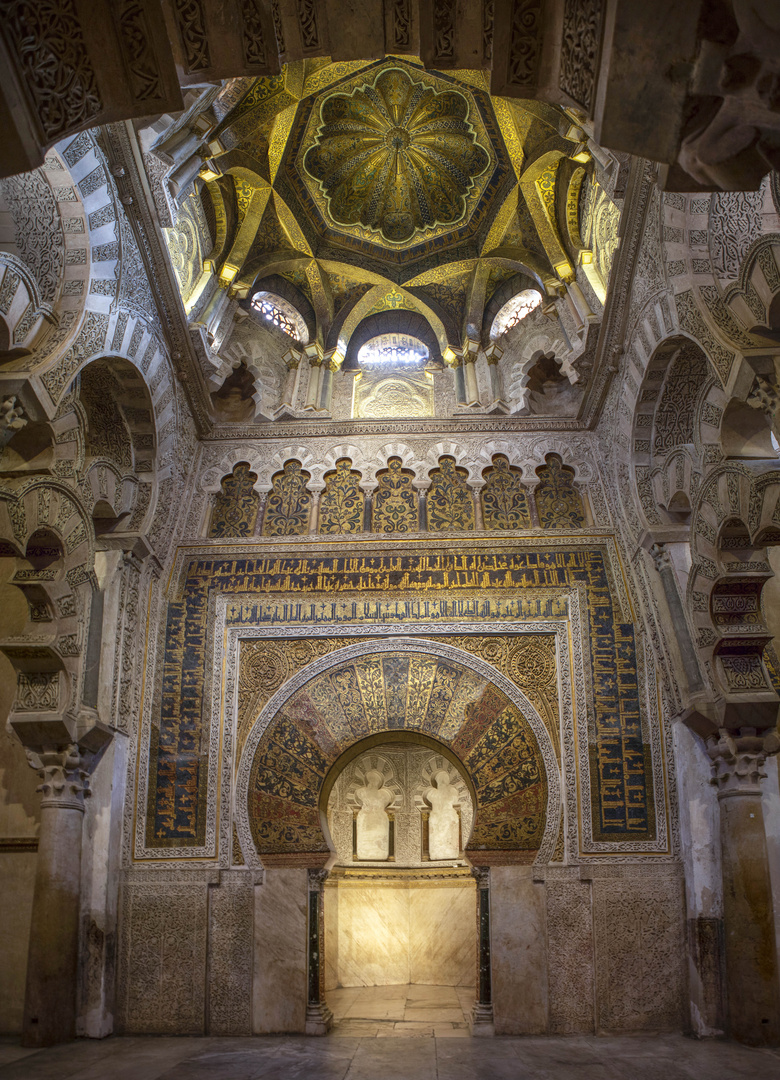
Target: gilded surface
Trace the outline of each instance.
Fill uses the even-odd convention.
[[[563,464],[561,458],[555,454],[550,454],[545,457],[546,464],[536,470],[540,480],[534,495],[540,526],[550,529],[560,529],[581,528],[585,523],[583,503],[574,483],[574,470]]]
[[[599,842],[654,839],[653,781],[649,750],[643,738],[634,626],[622,615],[619,601],[612,593],[605,545],[574,543],[564,548],[486,552],[291,557],[248,555],[236,558],[215,554],[193,558],[186,564],[181,596],[168,602],[159,715],[152,727],[147,824],[148,847],[199,846],[205,834],[208,749],[203,716],[209,628],[213,625],[209,598],[223,593],[237,598],[226,606],[228,625],[303,627],[351,624],[401,625],[413,621],[479,621],[562,618],[567,614],[567,593],[580,590],[591,657],[584,674],[591,716],[588,752],[593,809],[593,838]],[[347,726],[364,714],[362,702],[371,701],[374,715],[381,715],[381,696],[364,681],[375,677],[366,668],[363,686],[345,670],[338,684],[338,705]],[[550,660],[539,652],[506,663],[517,673],[536,671],[539,679],[552,679]],[[406,692],[423,708],[430,678],[423,661],[406,679]],[[258,678],[273,678],[277,661],[269,657],[259,661]],[[301,651],[296,663],[314,655],[312,642],[291,642],[289,648]]]
[[[497,529],[510,530],[530,528],[531,523],[527,493],[521,479],[521,471],[510,466],[507,458],[502,455],[494,455],[492,467],[483,472],[487,482],[481,492],[481,499],[484,529],[489,530]]]
[[[419,513],[417,493],[412,485],[414,475],[411,470],[404,469],[400,458],[392,457],[388,460],[388,468],[377,475],[378,486],[374,494],[372,513],[372,531],[382,533],[399,533],[415,532],[419,530]]]
[[[474,504],[472,492],[467,482],[467,470],[457,467],[453,458],[441,457],[438,468],[431,472],[431,483],[426,496],[427,522],[429,531],[464,531],[473,530],[475,526]]]
[[[259,497],[253,489],[258,474],[251,472],[247,464],[239,463],[233,470],[232,475],[224,477],[221,483],[222,490],[215,498],[208,533],[209,537],[245,537],[253,534],[258,513]]]
[[[308,530],[311,507],[311,496],[306,486],[310,475],[303,471],[299,462],[293,460],[285,463],[283,471],[275,475],[272,480],[273,488],[268,497],[263,522],[263,535],[273,536],[305,534]]]
[[[334,93],[320,104],[320,124],[313,144],[302,159],[305,172],[317,181],[327,200],[327,215],[336,226],[359,226],[389,243],[405,244],[422,234],[461,222],[467,211],[466,199],[477,177],[486,172],[492,158],[477,141],[475,129],[469,120],[471,109],[466,95],[453,89],[440,89],[424,83],[419,75],[401,67],[390,67],[348,93]]]
[[[321,496],[319,510],[319,532],[326,534],[344,534],[361,532],[363,528],[364,505],[365,497],[360,488],[361,473],[351,469],[351,459],[340,459],[336,464],[336,471],[324,474],[325,490]]]
[[[365,371],[355,381],[353,400],[353,415],[357,418],[397,418],[430,417],[435,415],[432,377],[425,371],[416,376],[396,373]]]
[[[499,690],[460,664],[431,655],[389,652],[362,656],[315,677],[284,704],[259,743],[251,771],[249,819],[260,858],[298,852],[322,852],[328,849],[319,821],[319,790],[330,765],[358,739],[386,731],[414,730],[445,741],[464,763],[475,785],[477,797],[475,825],[467,851],[533,853],[538,849],[544,833],[547,799],[547,784],[543,760],[534,733],[518,708]]]

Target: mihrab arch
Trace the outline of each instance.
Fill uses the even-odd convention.
[[[404,637],[350,645],[306,666],[274,694],[260,714],[247,739],[239,765],[236,787],[236,820],[243,856],[249,865],[322,867],[332,853],[320,821],[321,790],[334,763],[352,746],[371,736],[413,732],[431,737],[453,754],[474,786],[476,819],[466,852],[472,862],[488,865],[549,861],[558,834],[561,799],[560,774],[551,737],[537,711],[515,685],[486,662],[450,645]]]

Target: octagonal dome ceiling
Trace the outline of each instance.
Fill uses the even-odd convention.
[[[324,58],[289,63],[273,78],[238,78],[207,90],[157,138],[150,150],[165,166],[175,221],[164,231],[187,313],[197,321],[214,307],[215,284],[241,302],[263,289],[287,300],[305,317],[311,341],[344,357],[353,334],[367,319],[393,319],[393,332],[402,332],[410,317],[425,320],[442,355],[485,336],[485,325],[514,292],[532,287],[548,297],[561,297],[581,264],[594,278],[597,265],[603,293],[615,244],[600,243],[596,220],[612,224],[617,210],[599,186],[584,131],[566,110],[535,101],[491,97],[486,71],[430,71],[414,56],[389,56],[379,60],[339,62]]]
[[[494,124],[484,122],[474,93],[463,86],[456,89],[442,77],[393,62],[363,73],[313,101],[299,147],[291,166],[302,182],[325,228],[369,242],[405,248],[442,237],[470,223],[487,191],[492,194],[508,172],[508,161]]]

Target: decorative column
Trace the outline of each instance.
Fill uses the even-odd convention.
[[[301,359],[301,354],[296,350],[290,349],[282,357],[287,369],[282,390],[280,405],[295,408],[295,400],[299,366]]]
[[[477,902],[476,909],[477,931],[477,991],[475,1003],[472,1010],[471,1027],[473,1036],[491,1036],[495,1034],[492,995],[491,955],[490,938],[490,915],[489,868],[472,866],[471,872],[477,882]]]
[[[472,492],[474,503],[475,525],[475,531],[484,531],[484,524],[482,512],[481,497],[481,492],[482,488],[473,487]]]
[[[319,506],[320,498],[322,493],[320,489],[311,492],[311,499],[309,521],[309,534],[317,534],[318,530]]]
[[[324,959],[323,955],[324,937],[324,883],[328,875],[328,869],[308,869],[308,922],[307,977],[308,997],[306,1013],[305,1033],[309,1035],[326,1035],[334,1020],[325,1000],[324,987]]]
[[[564,294],[563,299],[573,319],[578,332],[580,332],[585,328],[585,323],[573,299],[567,284]]]
[[[662,543],[653,543],[649,550],[662,585],[674,628],[689,689],[693,693],[704,689],[694,647],[677,585],[671,560],[667,547]]]
[[[330,413],[335,374],[340,368],[344,358],[335,347],[324,354],[321,367],[320,384],[320,409]]]
[[[489,373],[491,390],[491,401],[488,411],[492,413],[505,413],[509,411],[509,407],[503,396],[503,390],[499,362],[503,352],[500,346],[493,343],[486,348],[485,353]]]
[[[596,321],[597,317],[592,310],[578,282],[574,278],[566,283],[567,293],[571,300],[578,314],[580,320],[583,325]]]
[[[37,753],[27,748],[28,759],[43,781],[37,790],[42,794],[40,832],[29,945],[22,1041],[23,1046],[43,1047],[75,1038],[80,909],[82,834],[85,797],[89,796],[88,771],[76,743],[63,746],[43,746]]]
[[[309,379],[305,404],[305,411],[315,411],[319,409],[319,395],[323,356],[319,347],[315,342],[305,347],[305,352],[309,360]]]
[[[462,354],[465,388],[465,403],[468,407],[479,406],[480,402],[476,370],[476,361],[478,353],[479,343],[468,340],[464,346]]]
[[[763,814],[760,782],[766,757],[780,749],[780,740],[775,732],[763,736],[753,728],[744,727],[737,733],[722,729],[708,740],[708,753],[712,761],[713,783],[718,789],[722,858],[728,1024],[730,1036],[751,1046],[772,1046],[780,1044],[780,995],[772,897]]]

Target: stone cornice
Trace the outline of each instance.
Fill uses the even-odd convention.
[[[266,439],[305,438],[320,436],[347,437],[393,435],[414,435],[425,436],[446,435],[455,436],[467,433],[481,433],[490,434],[504,432],[539,434],[588,431],[588,424],[573,418],[548,417],[506,418],[485,417],[464,419],[444,418],[438,419],[378,420],[308,421],[280,422],[251,426],[214,427],[202,437],[208,441],[238,441]]]
[[[656,174],[656,164],[641,158],[632,159],[620,229],[621,240],[611,273],[603,319],[594,357],[593,372],[580,415],[583,427],[593,428],[598,421],[611,379],[617,372],[624,344],[630,309],[632,279],[639,249],[644,234],[647,212]]]

